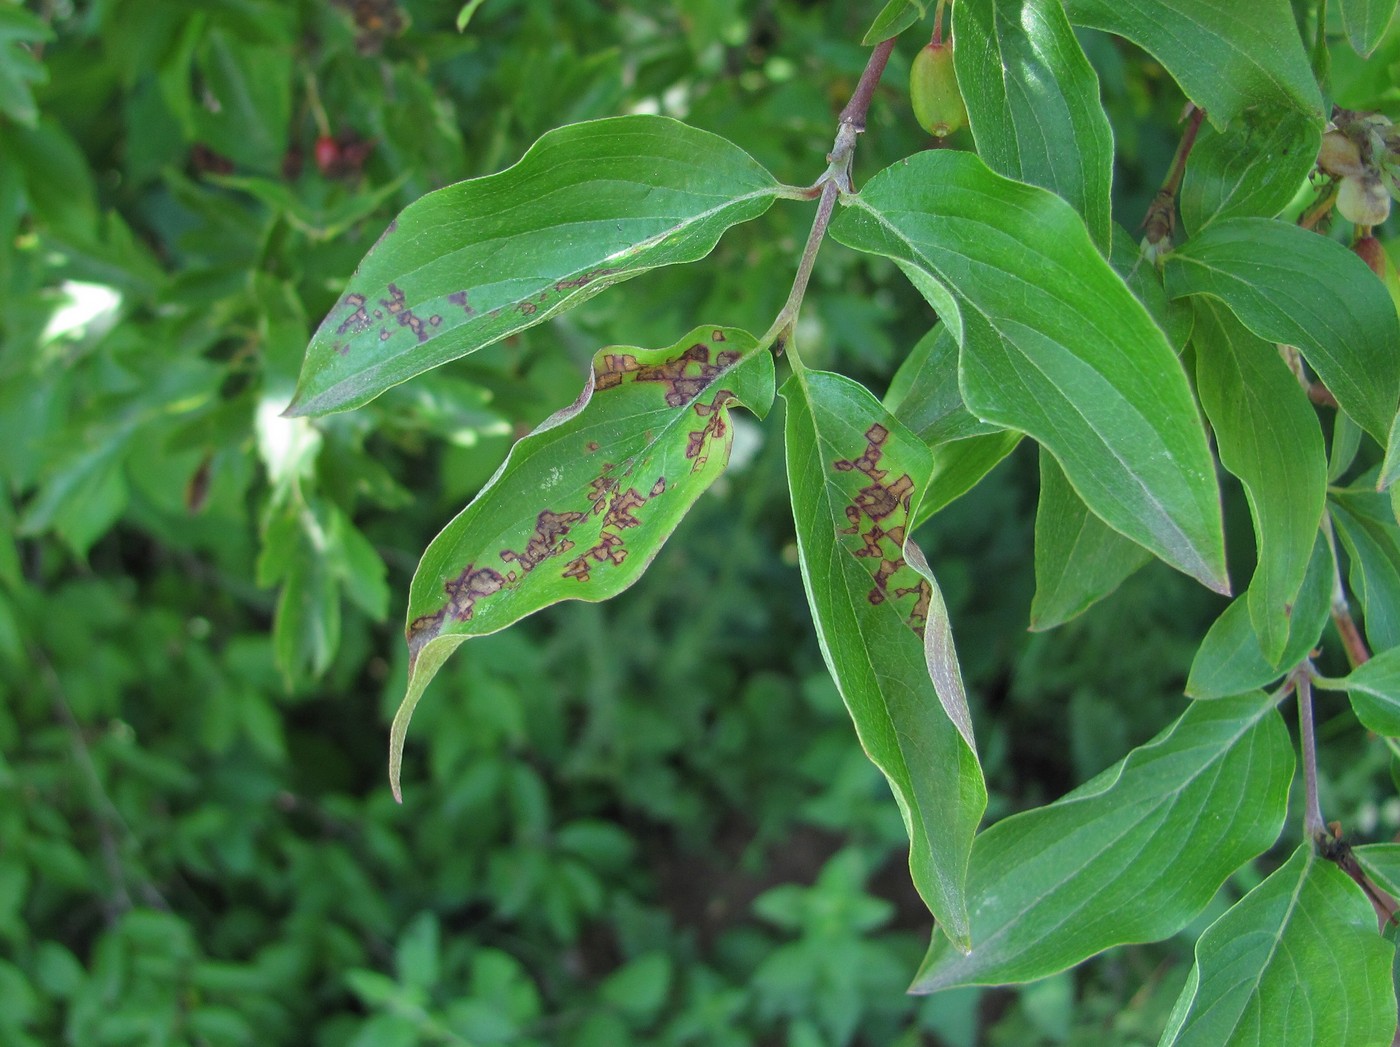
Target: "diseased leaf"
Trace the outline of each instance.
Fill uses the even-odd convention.
[[[1081,215],[1099,251],[1107,255],[1111,241],[1110,193],[1113,159],[1113,132],[1100,102],[1098,78],[1084,54],[1058,0],[995,0],[953,5],[954,58],[978,154],[998,174],[1046,188],[1066,200]]]
[[[1305,658],[1318,643],[1329,617],[1334,563],[1330,544],[1323,533],[1317,532],[1306,574],[1291,615],[1288,642],[1281,657],[1273,663],[1266,658],[1251,620],[1248,596],[1243,595],[1232,602],[1209,629],[1193,660],[1185,690],[1189,697],[1200,699],[1221,698],[1245,693],[1276,681]]]
[[[893,258],[961,339],[961,389],[968,408],[976,417],[1027,433],[1052,452],[1085,502],[1107,523],[1178,568],[1221,591],[1227,588],[1218,489],[1201,422],[1179,361],[1146,311],[1095,249],[1081,220],[1065,202],[1044,190],[1003,179],[969,154],[930,150],[877,174],[832,225],[832,235],[849,246]]]
[[[1204,124],[1192,149],[1179,199],[1183,228],[1192,236],[1214,220],[1235,217],[1273,218],[1290,203],[1316,163],[1321,136],[1321,121],[1295,110],[1277,110],[1265,115],[1252,111],[1225,132]]]
[[[770,175],[745,152],[722,138],[663,117],[634,115],[570,125],[545,134],[512,169],[431,192],[405,209],[362,262],[345,293],[313,336],[289,414],[317,414],[359,406],[406,379],[468,354],[577,305],[612,285],[656,267],[695,260],[710,252],[725,229],[763,214],[781,189]]]
[[[1346,552],[1349,565],[1350,590],[1358,597],[1362,611],[1364,631],[1373,649],[1386,649],[1400,645],[1400,532],[1388,501],[1384,496],[1366,492],[1350,491],[1334,493],[1331,503],[1332,517]]]
[[[1396,11],[1398,0],[1338,0],[1338,6],[1348,39],[1355,51],[1364,57],[1370,56],[1382,39]]]
[[[871,47],[885,40],[898,35],[925,16],[927,7],[927,0],[889,0],[879,13],[861,41],[862,46]]]
[[[798,367],[785,386],[788,469],[802,574],[824,658],[850,712],[865,751],[890,782],[911,838],[910,867],[914,883],[950,940],[965,949],[969,942],[965,892],[968,854],[987,799],[960,674],[941,593],[909,531],[933,467],[928,449],[857,383],[842,376]]]
[[[1272,844],[1283,824],[1294,763],[1289,735],[1271,699],[1258,693],[1217,702],[1192,704],[1172,726],[1099,776],[1054,803],[1004,819],[977,836],[968,877],[973,949],[965,956],[935,938],[910,990],[931,992],[963,985],[1020,983],[1061,971],[1113,945],[1157,940],[1173,934],[1196,916],[1233,871]]]
[[[1386,289],[1360,258],[1339,243],[1292,224],[1257,218],[1233,218],[1216,221],[1167,256],[1164,271],[1169,296],[1205,295],[1222,300],[1250,331],[1263,339],[1297,346],[1345,411],[1377,439],[1385,441],[1400,398],[1400,322]]]
[[[1311,844],[1305,843],[1276,871],[1210,926],[1196,945],[1196,961],[1160,1041],[1162,1047],[1216,1047],[1223,1044],[1242,1047],[1385,1047],[1396,1031],[1396,999],[1391,977],[1395,946],[1378,935],[1373,910],[1361,889],[1333,864],[1315,856]]]
[[[546,606],[571,598],[598,602],[620,593],[638,578],[694,502],[725,469],[734,437],[727,413],[735,402],[764,415],[774,396],[773,358],[748,333],[728,328],[698,328],[672,346],[658,350],[611,346],[596,354],[589,380],[579,399],[517,443],[493,479],[436,537],[424,554],[411,585],[406,636],[410,652],[409,687],[394,722],[391,738],[391,781],[397,794],[403,741],[413,709],[446,657],[467,638],[495,632]]]
[[[1149,552],[1111,529],[1088,510],[1053,459],[1043,451],[1040,456],[1040,494],[1035,523],[1035,567],[1036,587],[1030,611],[1030,628],[1034,631],[1049,630],[1077,616],[1094,603],[1112,593],[1129,576],[1150,560]]]
[[[1254,524],[1257,551],[1256,568],[1246,596],[1251,620],[1266,660],[1276,665],[1287,646],[1291,616],[1313,551],[1326,499],[1326,455],[1315,410],[1275,346],[1253,336],[1227,311],[1209,300],[1200,302],[1193,338],[1196,354],[1199,397],[1214,430],[1221,463],[1243,483]]]
[[[1321,124],[1324,106],[1288,0],[1252,0],[1248,3],[1222,3],[1218,0],[1066,0],[1065,9],[1072,24],[1100,29],[1132,41],[1159,60],[1193,102],[1206,109],[1211,122],[1225,128],[1253,108],[1266,113],[1294,109]]]
[[[1391,648],[1380,652],[1356,668],[1339,682],[1348,692],[1355,715],[1367,729],[1384,736],[1400,737],[1400,648]]]

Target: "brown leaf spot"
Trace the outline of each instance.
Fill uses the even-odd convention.
[[[408,327],[415,335],[420,343],[428,340],[429,336],[424,323],[411,309],[407,307],[405,294],[396,284],[392,283],[388,285],[390,297],[386,299],[380,299],[380,303],[392,315],[396,316],[400,326]]]
[[[477,601],[500,590],[505,583],[505,579],[497,572],[489,568],[476,569],[474,564],[470,564],[454,579],[449,580],[443,585],[449,598],[445,611],[448,616],[457,621],[466,621],[471,619]]]
[[[468,292],[465,290],[448,294],[448,301],[462,308],[465,314],[469,317],[475,314],[475,310],[470,305],[468,301]]]
[[[354,310],[336,329],[337,334],[345,335],[361,333],[372,325],[372,321],[369,316],[365,307],[367,301],[364,295],[352,293],[345,296],[344,303]]]
[[[609,502],[607,514],[604,520],[604,526],[618,529],[639,526],[641,521],[632,513],[648,501],[634,488],[630,488],[614,496]]]
[[[534,532],[521,552],[503,550],[500,554],[502,561],[518,563],[526,574],[548,558],[573,548],[573,544],[564,538],[572,525],[584,519],[586,514],[575,512],[556,513],[547,509],[538,514]]]
[[[659,477],[651,489],[649,497],[654,498],[663,493],[666,489],[666,480],[664,476]]]
[[[619,535],[605,531],[600,533],[598,544],[593,547],[567,565],[562,576],[584,582],[589,581],[595,562],[599,564],[609,562],[616,565],[622,563],[627,555],[623,538]]]

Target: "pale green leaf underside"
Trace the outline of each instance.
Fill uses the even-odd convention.
[[[1098,777],[1053,804],[1004,819],[977,836],[968,876],[973,950],[964,956],[935,938],[910,991],[930,992],[962,985],[1022,982],[1048,976],[1118,944],[1158,940],[1176,932],[1204,908],[1221,884],[1236,868],[1271,845],[1283,824],[1294,761],[1287,731],[1270,698],[1258,693],[1217,702],[1192,704],[1175,724]]]
[[[953,5],[956,68],[978,154],[997,173],[1053,191],[1071,204],[1082,216],[1095,243],[1106,256],[1111,242],[1110,195],[1113,159],[1113,132],[1100,102],[1098,78],[1084,54],[1058,0],[995,0]]]
[[[1159,1044],[1168,1047],[1388,1047],[1396,1029],[1396,1000],[1391,978],[1394,946],[1379,936],[1373,911],[1362,890],[1334,865],[1315,856],[1306,842],[1276,871],[1215,922],[1197,942],[1195,964]]]
[[[1286,648],[1293,611],[1312,553],[1325,505],[1327,465],[1324,444],[1314,409],[1275,346],[1251,335],[1222,305],[1203,300],[1198,307],[1193,343],[1196,348],[1198,390],[1202,405],[1215,432],[1221,463],[1243,483],[1256,534],[1257,566],[1247,594],[1251,620],[1266,659],[1275,664]]]
[[[1360,603],[1365,635],[1372,649],[1379,650],[1400,646],[1400,535],[1388,498],[1373,493],[1349,491],[1334,493],[1330,505],[1337,534],[1341,539],[1349,565],[1350,589]]]
[[[929,450],[863,387],[843,376],[798,368],[782,391],[787,404],[788,471],[802,574],[823,654],[856,726],[863,748],[890,782],[910,836],[910,869],[916,887],[948,936],[965,948],[968,940],[965,890],[968,854],[987,799],[942,594],[908,531],[933,469]]]
[[[1082,498],[1107,523],[1165,560],[1222,592],[1227,588],[1219,502],[1213,464],[1192,396],[1178,359],[1140,303],[1098,253],[1074,209],[1049,192],[1000,177],[968,153],[926,152],[877,174],[832,225],[832,235],[849,246],[893,258],[961,336],[963,399],[975,416],[1030,435],[1053,453]]]
[[[396,789],[404,733],[415,704],[449,653],[469,637],[493,633],[546,606],[568,599],[601,601],[617,594],[637,580],[688,510],[727,465],[734,434],[727,413],[735,402],[765,414],[775,394],[772,356],[744,331],[698,327],[666,350],[609,347],[597,353],[588,385],[576,403],[555,415],[518,443],[486,488],[428,545],[411,584],[406,635],[411,655],[408,689],[391,734],[391,778]]]
[[[1365,263],[1341,244],[1290,223],[1257,218],[1233,218],[1215,222],[1168,255],[1165,265],[1166,288],[1170,296],[1205,295],[1222,300],[1249,330],[1265,340],[1297,346],[1342,407],[1361,426],[1384,444],[1400,400],[1400,328],[1393,300]]]
[[[1380,42],[1396,11],[1398,0],[1338,0],[1338,7],[1349,41],[1356,52],[1363,56],[1369,56]]]
[[[1323,103],[1288,0],[1250,0],[1241,3],[1218,0],[1066,0],[1065,6],[1070,22],[1119,35],[1137,44],[1160,61],[1192,101],[1206,109],[1211,121],[1222,128],[1255,107],[1262,111],[1297,109],[1321,123]]]
[[[727,227],[762,215],[781,190],[771,175],[741,149],[724,139],[665,117],[634,115],[570,125],[547,133],[511,169],[432,192],[406,208],[364,259],[345,292],[313,337],[289,414],[317,414],[356,407],[413,376],[466,355],[583,302],[609,286],[656,267],[695,260],[709,253]]]
[[[1378,652],[1368,661],[1354,669],[1342,682],[1349,694],[1354,711],[1364,726],[1380,735],[1400,737],[1400,647]]]

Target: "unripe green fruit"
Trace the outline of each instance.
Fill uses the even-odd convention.
[[[910,78],[911,101],[915,116],[921,126],[937,138],[944,138],[967,124],[967,114],[954,71],[952,43],[928,44],[917,54],[912,64]]]

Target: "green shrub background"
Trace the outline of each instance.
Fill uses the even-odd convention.
[[[876,6],[728,0],[605,3],[487,0],[459,33],[456,3],[51,0],[0,7],[0,1009],[0,1043],[22,1045],[944,1044],[1153,1044],[1190,963],[1190,943],[1225,900],[1174,941],[1133,948],[1024,989],[905,997],[931,925],[907,878],[904,832],[887,787],[864,757],[819,655],[800,587],[775,416],[743,425],[735,467],[685,522],[640,585],[607,606],[567,604],[465,649],[433,686],[410,732],[401,808],[386,788],[386,725],[403,687],[403,605],[418,552],[497,467],[512,439],[576,396],[593,351],[610,342],[662,346],[699,322],[763,329],[782,304],[810,214],[793,203],[729,234],[708,260],[639,278],[550,323],[407,384],[360,410],[312,422],[280,419],[310,333],[395,211],[434,187],[506,167],[551,126],[625,112],[663,112],[732,138],[789,183],[813,180],[867,53],[857,43]],[[997,817],[1059,796],[1173,719],[1195,642],[1224,603],[1155,563],[1106,604],[1053,634],[1027,634],[1036,461],[1026,447],[921,534],[952,610]],[[892,266],[829,244],[820,256],[800,334],[809,363],[836,363],[880,389],[931,318]],[[1159,68],[1122,43],[1085,35],[1119,139],[1118,202],[1140,213],[1171,157],[1182,98]],[[893,58],[861,148],[856,181],[925,144],[903,95],[912,44]],[[1387,825],[1395,814],[1358,808],[1381,758],[1358,747],[1327,808]]]

